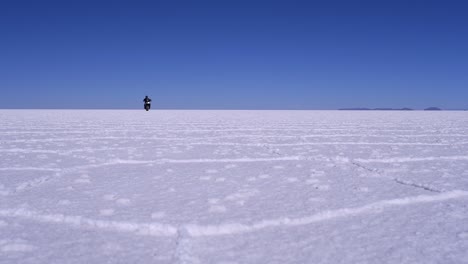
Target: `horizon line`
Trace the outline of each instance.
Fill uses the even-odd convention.
[[[236,108],[154,108],[149,111],[166,110],[189,110],[212,111],[359,111],[384,111],[382,112],[389,111],[409,112],[414,111],[425,111],[434,112],[434,110],[416,109],[401,109],[379,108],[366,108],[362,109],[358,108],[355,109],[351,108],[329,109],[308,109],[286,108],[281,108],[271,109],[267,108],[263,109]],[[0,110],[139,110],[144,111],[144,109],[136,108],[0,108]],[[435,112],[440,111],[468,111],[468,109],[458,108],[451,109],[445,109],[435,110]]]

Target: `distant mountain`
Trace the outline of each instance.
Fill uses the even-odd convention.
[[[408,108],[372,108],[374,109],[368,108],[342,108],[337,110],[353,110],[366,111],[370,110],[377,111],[410,111],[414,109]]]
[[[436,107],[429,107],[423,110],[427,111],[440,111],[443,109]]]
[[[414,109],[408,108],[368,108],[358,107],[356,108],[341,108],[337,110],[359,111],[410,111]],[[425,108],[424,111],[441,111],[444,110],[438,107],[427,107],[429,108]],[[467,110],[466,108],[465,110]]]
[[[337,110],[371,110],[373,109],[365,108],[342,108],[340,109]]]

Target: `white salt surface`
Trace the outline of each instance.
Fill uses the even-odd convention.
[[[468,263],[468,112],[463,112],[230,111],[211,111],[25,110],[0,110],[0,263]]]

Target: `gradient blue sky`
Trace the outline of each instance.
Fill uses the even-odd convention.
[[[346,1],[241,1],[40,1],[2,0],[0,6],[0,108],[142,108],[142,99],[146,94],[153,98],[154,108],[209,109],[332,109],[346,107],[401,107],[424,108],[430,106],[439,106],[445,108],[468,108],[468,1],[432,0]]]

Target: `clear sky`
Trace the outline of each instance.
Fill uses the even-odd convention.
[[[333,109],[347,107],[401,107],[424,108],[430,106],[446,108],[468,108],[468,1],[432,0],[312,1],[259,1],[255,0],[177,1],[97,1],[42,1],[2,0],[0,6],[0,108],[142,108],[142,99],[146,94],[153,98],[153,108],[198,109]]]

